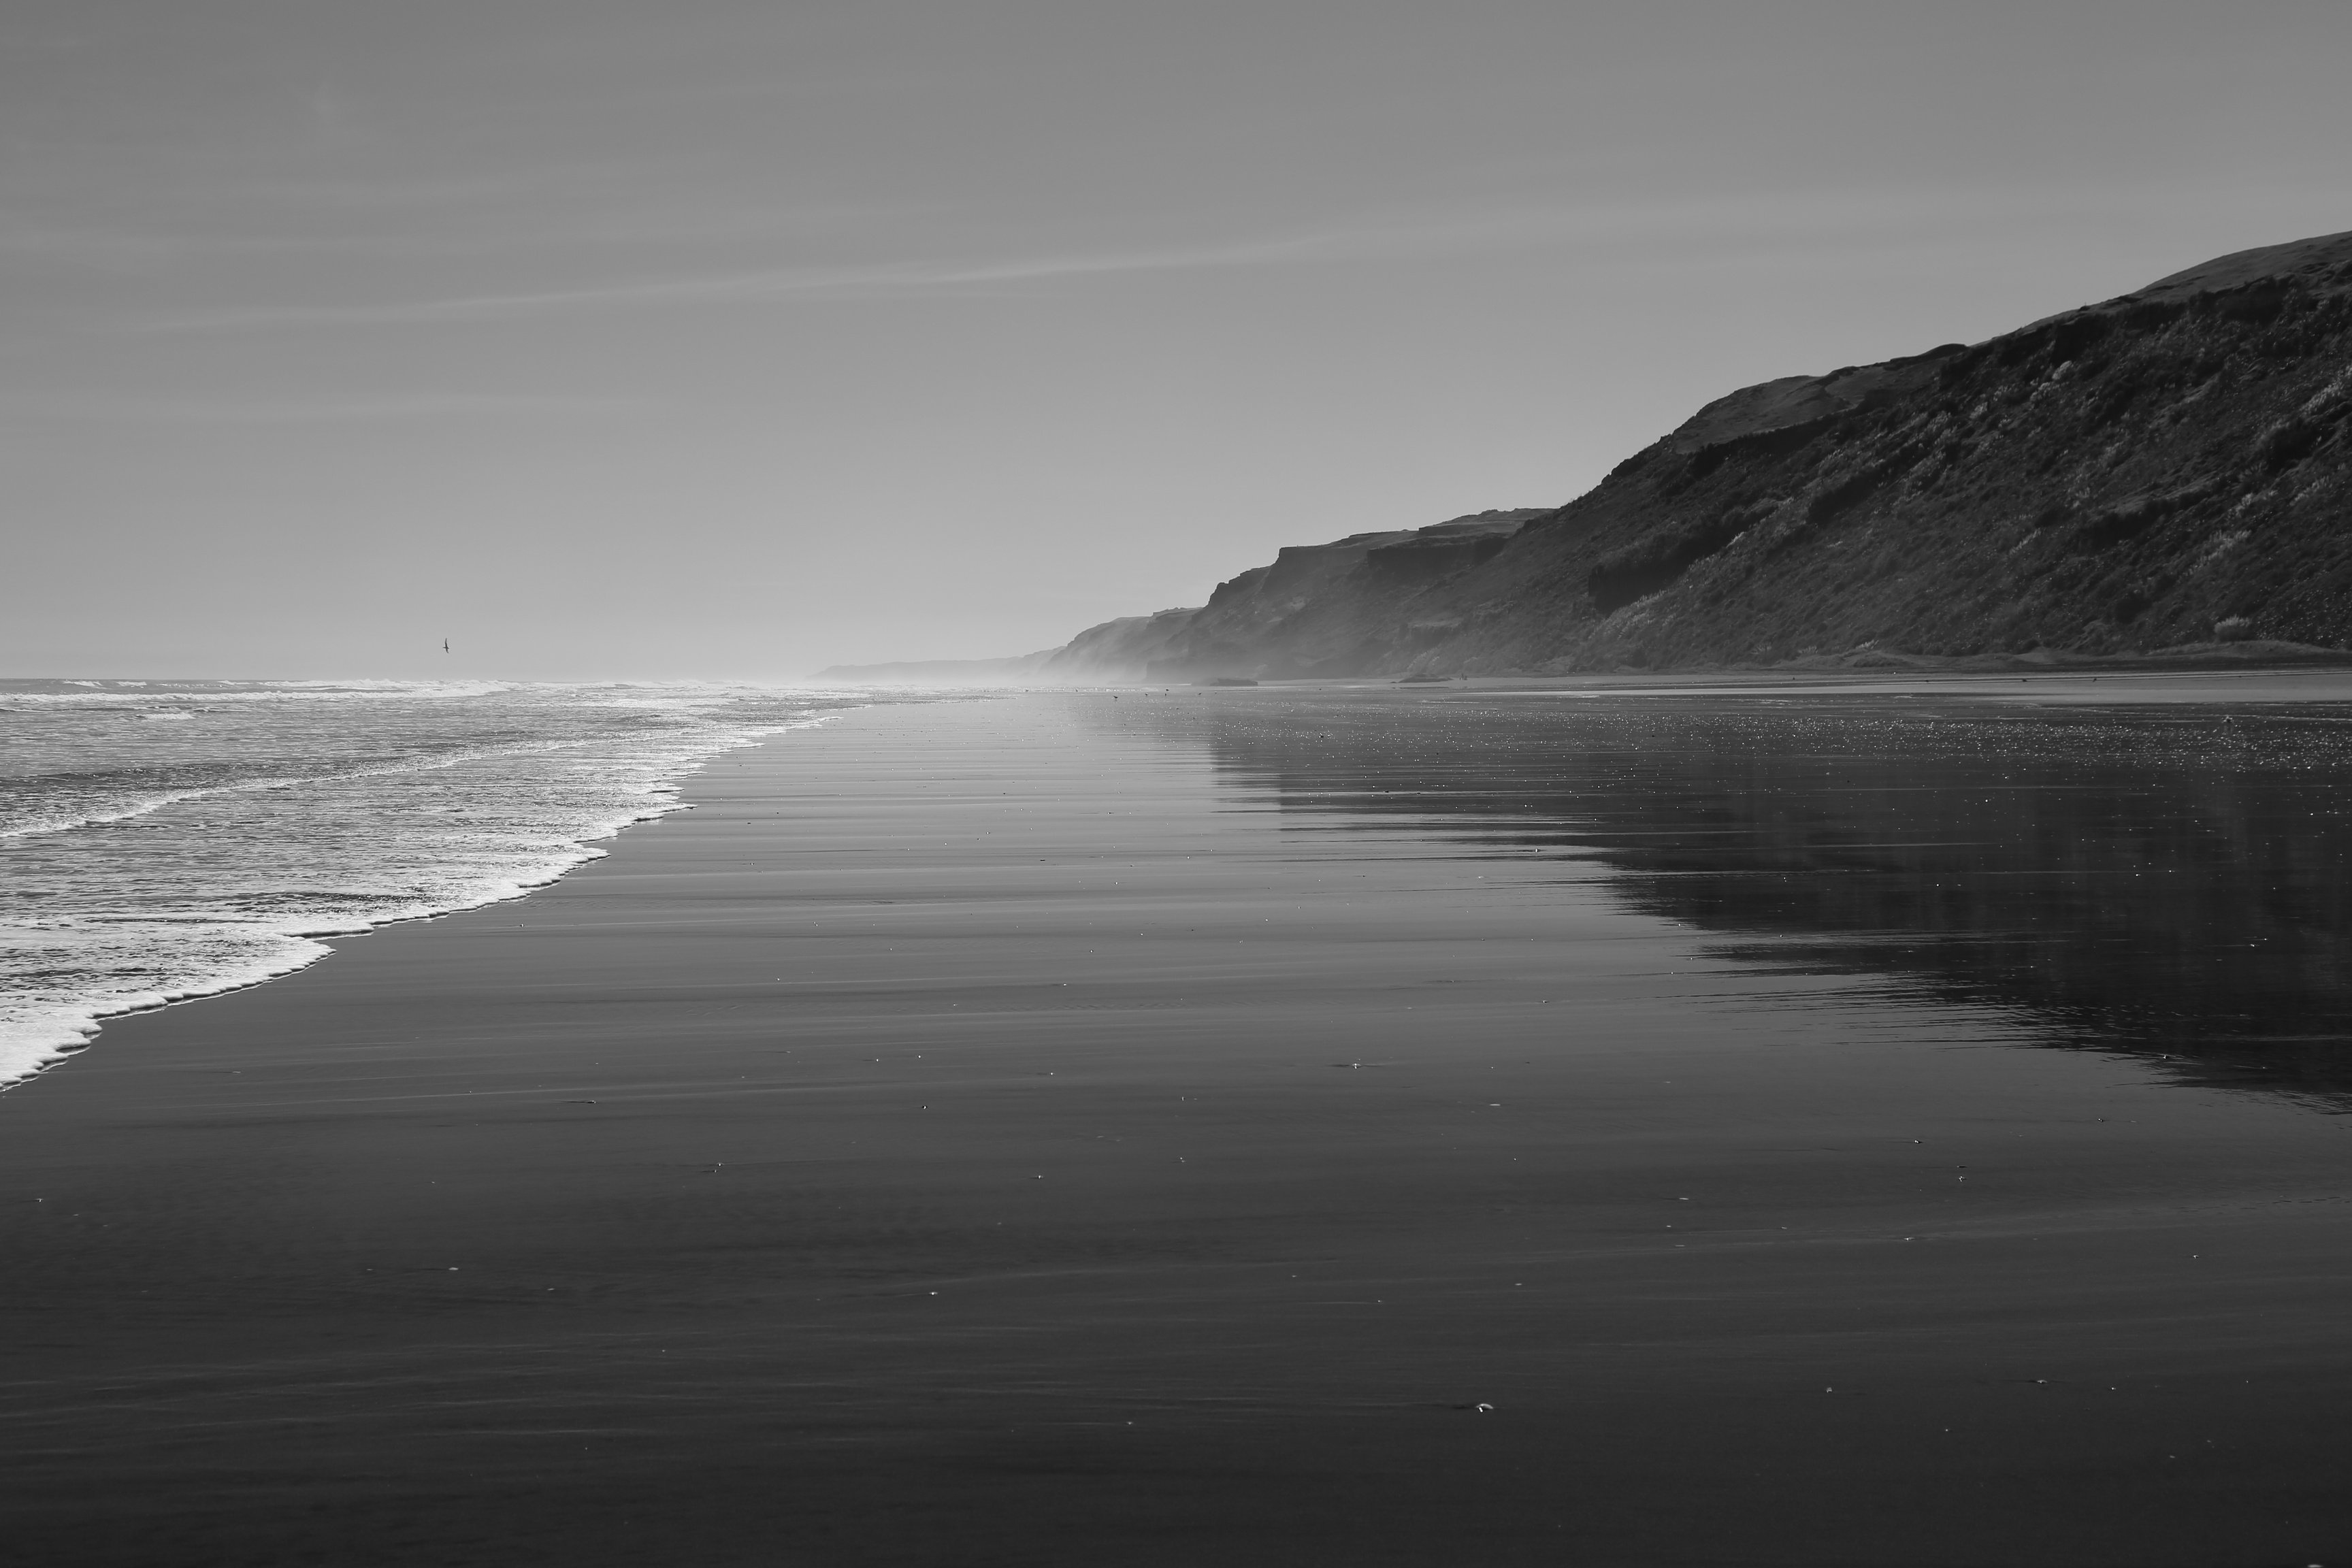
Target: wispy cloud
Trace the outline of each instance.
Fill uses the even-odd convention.
[[[1039,281],[1114,275],[1261,267],[1490,249],[1501,245],[1559,241],[1593,228],[1593,216],[1547,210],[1378,222],[1197,245],[1092,250],[988,259],[902,261],[681,273],[562,288],[376,302],[243,307],[185,312],[149,323],[152,331],[199,331],[274,327],[453,322],[650,306],[954,294]]]
[[[1813,193],[1730,193],[1671,200],[1561,200],[1475,212],[1432,211],[1370,216],[1314,229],[1188,245],[1070,250],[1039,255],[672,272],[562,287],[392,300],[235,307],[193,310],[149,321],[145,330],[190,332],[317,326],[487,321],[651,307],[955,295],[1057,279],[1580,247],[1594,261],[1620,247],[1684,256],[1726,265],[1778,245],[1821,250],[1899,231],[1963,227],[1988,200],[2016,206],[2032,194],[1985,195],[1979,202],[1953,201],[1955,193],[1826,190]]]
[[[360,210],[375,222],[345,221],[341,215],[319,216],[323,198],[298,206],[284,203],[217,201],[195,214],[152,205],[131,220],[109,222],[71,214],[58,216],[38,204],[0,201],[0,257],[118,269],[219,258],[283,258],[298,263],[308,257],[487,258],[536,249],[556,255],[583,247],[632,247],[646,251],[722,245],[774,247],[817,237],[835,241],[863,229],[936,216],[940,209],[912,205],[802,205],[782,212],[719,210],[688,200],[671,206],[545,203],[534,209],[512,203],[462,223],[426,227],[394,212]]]
[[[1310,258],[1329,242],[1300,238],[1257,241],[1218,247],[1014,258],[996,261],[895,263],[693,273],[558,289],[373,303],[237,308],[183,314],[152,324],[162,331],[218,331],[250,327],[466,321],[633,306],[781,300],[800,297],[846,297],[939,293],[1031,281],[1108,274],[1271,264]]]
[[[14,416],[213,426],[276,426],[289,424],[334,424],[480,416],[556,416],[615,413],[646,408],[649,403],[640,398],[552,395],[453,393],[335,397],[293,400],[228,397],[216,399],[128,397],[39,394],[0,395],[0,407]]]

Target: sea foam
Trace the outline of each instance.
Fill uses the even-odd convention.
[[[0,682],[0,1085],[16,1082],[89,1043],[105,1018],[251,985],[304,967],[330,952],[322,939],[516,898],[604,853],[595,846],[628,826],[677,808],[679,782],[714,754],[812,723],[870,699],[707,683],[590,686],[473,682]]]

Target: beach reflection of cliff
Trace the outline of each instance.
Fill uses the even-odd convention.
[[[1573,848],[1609,869],[1611,888],[1633,908],[1734,939],[1722,950],[1761,963],[1910,979],[1930,998],[2019,1007],[2044,1022],[2052,1043],[2168,1055],[2199,1079],[2352,1093],[2352,721],[2314,711],[2007,710],[1950,703],[1495,700],[1331,704],[1285,715],[1273,702],[1217,704],[1196,722],[1229,778],[1273,789],[1284,810],[1369,826],[1414,817],[1445,837],[1498,854]]]

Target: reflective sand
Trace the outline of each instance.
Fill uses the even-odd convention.
[[[2352,1366],[2345,1128],[2334,1098],[2341,868],[2327,715],[2276,711],[2234,752],[2177,713],[2099,717],[1860,697],[1549,707],[1472,694],[1256,691],[1025,697],[872,710],[719,763],[689,791],[700,809],[625,835],[610,858],[525,901],[373,936],[287,982],[112,1026],[100,1050],[4,1100],[10,1352],[5,1423],[18,1541],[73,1562],[2126,1563],[2328,1562],[2352,1529],[2335,1458]]]

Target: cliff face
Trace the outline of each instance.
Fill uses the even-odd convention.
[[[1328,544],[1284,548],[1272,564],[1250,570],[1219,585],[1206,605],[1191,615],[1146,668],[1154,678],[1192,679],[1217,676],[1286,678],[1352,674],[1384,667],[1414,635],[1414,606],[1446,584],[1497,555],[1526,522],[1550,514],[1544,509],[1486,511],[1414,530],[1354,534]]]
[[[1405,534],[1366,534],[1298,550],[1221,585],[1208,605],[1169,631],[1147,669],[1160,679],[1612,669],[1843,658],[1867,663],[1913,655],[2111,654],[2252,637],[2352,647],[2352,233],[2238,254],[1981,343],[1748,388],[1717,401],[1558,511],[1486,513]]]
[[[1980,343],[1744,388],[1709,405],[1566,507],[1477,513],[1418,530],[1359,534],[1294,549],[1220,585],[1205,605],[1104,623],[1049,653],[961,666],[963,679],[1065,681],[1575,671],[1813,661],[1888,665],[1907,659],[2119,655],[2220,643],[2352,648],[2352,232],[2235,254]]]
[[[1143,616],[1124,617],[1090,627],[1044,658],[1036,672],[1043,679],[1055,681],[1129,680],[1142,679],[1153,664],[1167,658],[1171,646],[1200,611],[1195,608],[1175,608]]]

